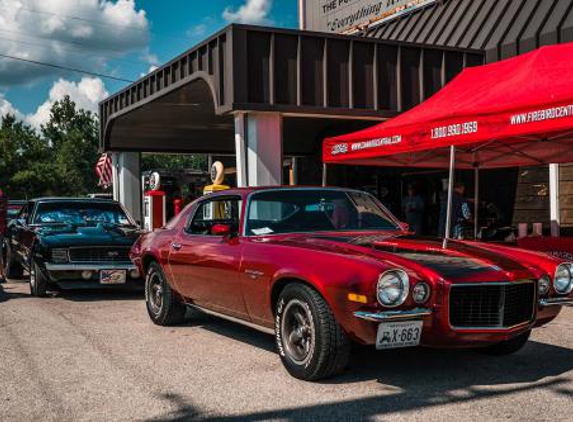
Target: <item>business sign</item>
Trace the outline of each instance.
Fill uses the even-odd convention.
[[[301,29],[337,33],[351,33],[363,27],[396,17],[435,2],[437,0],[299,0]]]

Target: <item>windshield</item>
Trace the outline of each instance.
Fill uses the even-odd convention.
[[[34,224],[55,224],[60,223],[80,225],[85,225],[103,223],[118,225],[132,225],[124,211],[117,203],[78,202],[49,202],[39,204],[34,219]]]
[[[284,190],[266,191],[254,194],[251,199],[246,222],[246,235],[262,235],[301,232],[335,231],[374,230],[398,230],[397,225],[390,213],[380,206],[376,200],[369,194],[353,191],[308,189],[310,190]]]

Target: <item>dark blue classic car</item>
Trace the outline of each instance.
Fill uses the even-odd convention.
[[[17,278],[23,275],[24,270],[28,272],[32,296],[45,296],[47,291],[56,286],[65,289],[111,287],[141,287],[140,275],[128,256],[129,250],[139,235],[139,231],[135,223],[119,203],[115,201],[98,199],[42,198],[29,201],[24,205],[14,220],[9,223],[5,246],[5,272],[8,278]]]

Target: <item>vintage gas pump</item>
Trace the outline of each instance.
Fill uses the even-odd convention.
[[[149,179],[149,189],[144,194],[144,207],[143,211],[144,219],[144,223],[143,227],[145,231],[152,231],[157,228],[159,228],[166,224],[166,194],[161,190],[160,177],[158,173],[152,173]]]

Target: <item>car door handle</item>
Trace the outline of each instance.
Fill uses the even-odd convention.
[[[182,248],[182,244],[178,243],[172,243],[171,247],[172,247],[173,250],[178,251]]]

